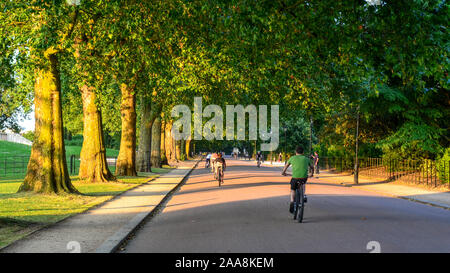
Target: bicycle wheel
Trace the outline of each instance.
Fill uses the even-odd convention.
[[[301,183],[299,186],[299,189],[297,189],[299,197],[299,202],[298,202],[296,214],[298,214],[297,217],[298,222],[300,223],[303,221],[304,209],[304,193],[303,186]]]
[[[298,203],[299,205],[299,198],[300,200],[299,195],[300,197],[298,187],[295,192],[294,204],[294,208],[293,215],[294,215],[293,219],[296,220],[297,218],[297,213],[299,208]]]
[[[218,175],[217,176],[218,178],[217,179],[219,183],[219,187],[221,187],[221,181],[222,175],[220,170],[218,170]]]

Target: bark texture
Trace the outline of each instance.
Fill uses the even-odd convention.
[[[160,117],[156,118],[152,126],[151,150],[151,165],[156,168],[161,168],[161,122]]]
[[[192,159],[191,154],[191,138],[187,139],[185,142],[185,147],[186,157],[189,161],[190,160]]]
[[[101,112],[96,103],[96,96],[94,88],[86,86],[81,87],[83,106],[83,144],[80,156],[80,160],[79,179],[85,182],[92,183],[114,181],[115,179],[108,167],[106,156],[106,149],[104,143]]]
[[[165,143],[165,126],[166,128],[165,121],[163,120],[161,120],[161,148],[160,146],[161,165],[166,164],[168,164],[168,161],[166,156]]]
[[[152,103],[147,103],[144,98],[141,103],[143,106],[141,117],[140,135],[139,142],[139,147],[137,155],[137,167],[139,171],[144,172],[151,172],[151,166],[155,166],[151,164],[152,150],[152,127],[156,118],[160,115],[161,107]]]
[[[174,141],[175,143],[176,152],[175,153],[175,157],[177,161],[182,159],[182,156],[183,140],[178,140],[180,141]]]
[[[137,154],[137,170],[141,172],[151,172],[151,164],[150,160],[151,154],[151,140],[152,136],[151,132],[154,119],[152,117],[152,110],[151,103],[146,103],[143,98],[142,103],[142,107],[141,120],[139,142],[139,146]]]
[[[172,127],[172,121],[167,121],[165,124],[165,152],[167,160],[169,163],[175,161],[176,161],[175,150],[175,141],[173,140],[171,131]]]
[[[58,193],[62,192],[73,193],[77,192],[71,182],[68,171],[66,160],[63,132],[63,126],[61,102],[61,90],[60,79],[57,56],[54,54],[46,55],[47,61],[46,66],[37,70],[35,86],[35,138],[32,148],[26,176],[22,185],[20,186],[19,191],[32,191],[42,193]]]
[[[136,98],[134,93],[132,89],[126,84],[122,84],[120,88],[122,96],[121,103],[121,119],[122,123],[120,148],[119,155],[117,160],[116,173],[114,173],[118,176],[137,176],[136,167]]]

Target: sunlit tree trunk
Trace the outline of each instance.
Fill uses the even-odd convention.
[[[90,183],[97,182],[106,182],[115,180],[115,178],[109,170],[106,157],[106,150],[104,142],[101,111],[100,110],[96,103],[96,98],[95,89],[86,85],[81,88],[83,107],[83,144],[80,156],[81,163],[80,161],[79,177],[82,181]]]
[[[171,121],[167,121],[165,124],[165,151],[167,160],[169,163],[176,160],[175,151],[175,145],[174,141],[172,137],[171,131],[172,127],[172,123]]]
[[[188,138],[185,142],[185,146],[186,156],[188,160],[189,160],[193,159],[191,157],[191,142],[192,144],[191,139],[192,138]]]
[[[120,88],[122,93],[121,110],[122,129],[121,130],[121,139],[119,155],[117,159],[116,174],[118,176],[137,176],[136,167],[136,98],[134,93],[132,89],[126,84],[122,84]]]
[[[156,168],[160,168],[161,166],[161,121],[159,117],[155,119],[155,120],[152,127],[151,150],[151,162],[152,166]]]
[[[35,139],[32,146],[30,159],[28,164],[27,173],[23,183],[20,187],[18,191],[32,191],[42,193],[58,193],[63,192],[72,193],[77,192],[71,182],[68,171],[66,160],[63,132],[63,126],[61,102],[61,90],[60,79],[57,56],[54,54],[46,54],[48,64],[44,67],[37,70],[35,86]]]

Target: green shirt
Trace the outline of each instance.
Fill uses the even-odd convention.
[[[295,178],[308,178],[309,159],[306,157],[302,155],[296,155],[291,157],[290,157],[287,163],[292,165],[292,177]]]

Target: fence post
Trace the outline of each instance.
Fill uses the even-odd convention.
[[[388,165],[388,175],[389,179],[392,179],[392,159],[389,159],[388,163],[387,167]]]
[[[437,172],[436,161],[434,161],[433,164],[434,168],[433,166],[434,174],[434,186],[437,187]]]
[[[388,179],[390,179],[391,175],[391,166],[390,168],[391,164],[391,160],[389,158],[387,165],[386,165],[388,169],[388,171],[386,172],[388,176]]]
[[[419,184],[425,184],[425,168],[424,166],[425,162],[422,162],[422,164],[420,164],[420,171]]]
[[[70,158],[70,174],[73,174],[74,170],[73,167],[73,162],[74,164],[73,159],[73,155],[71,155]]]
[[[397,160],[394,159],[393,162],[393,167],[392,165],[393,169],[393,175],[395,181],[397,178]]]
[[[394,179],[397,180],[399,179],[400,169],[400,162],[397,158],[395,161],[394,159],[394,166],[393,164],[394,174]]]
[[[413,168],[412,166],[413,170],[413,179],[414,183],[417,183],[417,167],[416,160],[413,160],[413,164],[412,162]]]
[[[381,172],[380,168],[379,164],[380,166],[379,162],[380,160],[378,157],[376,161],[377,168],[376,173],[378,177],[379,175],[380,170]],[[381,160],[382,162],[382,159]]]

